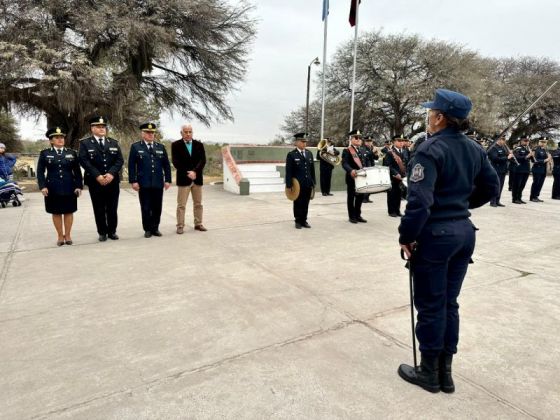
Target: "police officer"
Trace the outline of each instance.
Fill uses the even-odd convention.
[[[375,160],[379,159],[379,155],[377,150],[373,144],[373,137],[368,135],[363,138],[363,143],[362,149],[364,157],[364,167],[371,167],[375,166]],[[372,203],[372,200],[370,200],[370,194],[363,194],[363,203]]]
[[[470,99],[460,93],[437,88],[434,101],[422,104],[429,109],[428,130],[433,135],[419,147],[415,155],[409,180],[408,203],[399,227],[401,251],[411,258],[411,268],[414,279],[414,303],[418,313],[416,330],[421,356],[421,362],[418,368],[403,364],[398,368],[398,374],[405,380],[432,392],[454,392],[455,388],[451,375],[452,359],[457,350],[459,327],[458,305],[457,300],[475,244],[475,228],[469,219],[470,213],[468,209],[482,206],[498,194],[499,180],[486,155],[485,151],[462,133],[468,123],[467,118],[472,106]]]
[[[164,145],[154,141],[157,125],[153,123],[145,123],[140,126],[142,140],[132,144],[129,155],[128,165],[129,181],[133,189],[138,192],[141,207],[142,223],[146,239],[155,236],[162,236],[159,227],[162,209],[163,191],[168,190],[171,184],[171,171],[170,162]]]
[[[553,160],[553,168],[552,172],[554,181],[553,180],[552,195],[551,199],[560,200],[560,141],[559,141],[556,149],[551,152],[551,156]]]
[[[400,209],[400,205],[402,197],[403,179],[406,177],[409,154],[408,150],[404,149],[404,144],[406,139],[403,134],[392,137],[393,144],[391,148],[390,147],[385,155],[383,165],[389,167],[391,180],[391,189],[387,191],[387,206],[389,216],[394,217],[402,216]]]
[[[518,163],[513,169],[512,190],[512,202],[516,204],[527,204],[522,199],[522,194],[527,182],[530,171],[530,159],[532,155],[531,151],[528,145],[529,141],[528,136],[522,135],[519,145],[513,149],[513,153]]]
[[[312,228],[307,221],[309,203],[316,183],[313,155],[310,151],[306,150],[307,138],[307,133],[294,133],[295,144],[296,148],[288,153],[286,159],[286,164],[285,179],[286,187],[290,189],[293,188],[293,178],[296,178],[300,187],[300,191],[297,198],[293,203],[293,213],[295,221],[295,229]]]
[[[100,241],[106,241],[108,237],[113,240],[120,239],[116,233],[118,221],[117,212],[120,189],[119,185],[120,179],[120,171],[124,163],[123,156],[118,141],[107,136],[107,118],[99,115],[89,120],[92,136],[81,140],[79,150],[79,160],[85,172],[84,177],[85,184],[88,186]]]
[[[56,244],[60,246],[73,244],[71,233],[73,222],[73,213],[77,211],[77,199],[80,195],[83,187],[82,176],[76,151],[64,147],[65,141],[65,129],[58,126],[47,130],[46,135],[51,144],[50,148],[42,150],[39,156],[37,167],[37,179],[39,188],[44,197],[46,212],[52,214],[52,218],[58,237]]]
[[[330,192],[331,188],[332,173],[334,166],[330,163],[326,161],[320,156],[322,150],[317,150],[317,160],[319,161],[320,177],[320,182],[321,192],[323,196],[331,196],[334,195]],[[326,144],[326,152],[334,156],[337,156],[341,153],[334,147],[332,139],[328,138],[325,138]]]
[[[546,179],[547,165],[551,160],[548,154],[546,147],[548,141],[548,137],[540,137],[538,145],[533,151],[533,159],[532,157],[533,164],[532,169],[533,181],[531,186],[530,197],[530,202],[544,202],[539,197],[541,191],[545,180]]]
[[[342,166],[346,172],[345,179],[347,187],[347,206],[349,222],[355,224],[360,222],[367,223],[367,220],[361,217],[361,208],[363,200],[363,194],[356,194],[355,179],[357,176],[357,170],[362,169],[365,165],[365,157],[361,149],[362,141],[362,136],[359,130],[353,130],[348,133],[350,141],[350,145],[342,151]]]
[[[500,182],[499,194],[491,200],[490,206],[495,207],[505,207],[505,205],[500,202],[501,194],[504,184],[506,174],[508,170],[508,160],[513,158],[513,154],[509,150],[506,145],[506,140],[504,136],[501,136],[491,148],[487,150],[488,157],[499,178]]]

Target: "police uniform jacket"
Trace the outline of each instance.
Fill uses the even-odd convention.
[[[120,182],[120,171],[124,163],[124,159],[118,141],[109,137],[104,137],[104,145],[102,148],[94,136],[92,136],[81,140],[79,151],[79,161],[85,171],[84,176],[85,185],[97,185],[96,179],[99,175],[103,175],[110,173],[114,178],[114,182]]]
[[[393,146],[392,150],[402,161],[404,172],[402,171],[390,150],[389,149],[385,155],[383,165],[389,167],[391,178],[392,181],[396,175],[400,175],[402,177],[406,177],[406,170],[409,158],[409,151],[403,148],[400,152],[395,148]]]
[[[513,171],[516,173],[530,173],[530,160],[527,156],[529,155],[530,151],[527,146],[518,145],[518,146],[514,148],[513,153],[519,164],[513,167]]]
[[[315,186],[316,182],[314,164],[313,155],[309,150],[305,149],[304,152],[305,156],[296,148],[287,154],[286,161],[285,180],[287,188],[292,188],[292,178],[296,178],[298,181],[301,187],[305,187],[310,188]]]
[[[177,186],[190,186],[193,182],[187,175],[187,171],[195,171],[196,173],[195,185],[203,185],[203,172],[206,162],[205,150],[202,142],[192,139],[192,154],[189,154],[186,143],[182,138],[172,143],[172,161],[173,165],[176,169],[176,182]]]
[[[171,171],[169,159],[164,144],[153,142],[152,151],[150,151],[145,141],[139,141],[131,145],[128,163],[129,183],[139,183],[141,188],[163,188],[165,183],[171,183]]]
[[[491,163],[494,168],[498,174],[505,174],[508,170],[508,151],[506,146],[501,146],[496,144],[488,150],[488,156]]]
[[[553,174],[558,175],[560,175],[560,147],[555,150],[551,152],[551,154],[553,161],[554,166],[553,167]]]
[[[367,167],[371,167],[375,166],[375,161],[378,157],[378,154],[373,152],[373,150],[369,148],[364,146],[363,148],[364,162],[364,166]]]
[[[409,179],[406,212],[401,220],[399,241],[402,245],[415,242],[426,224],[437,221],[468,218],[470,214],[468,209],[480,207],[499,194],[499,179],[482,148],[455,128],[449,127],[436,133],[417,148]]]
[[[78,155],[75,150],[64,148],[59,156],[55,148],[49,148],[41,151],[37,166],[37,177],[39,189],[48,188],[49,194],[58,195],[73,195],[75,190],[83,188],[82,173],[79,164]]]
[[[345,178],[346,184],[349,186],[355,186],[355,181],[351,174],[352,170],[358,170],[364,167],[364,156],[360,148],[356,148],[351,145],[343,150],[342,155],[342,165],[346,173]],[[355,155],[360,161],[362,165],[360,168],[354,158]]]
[[[534,149],[534,157],[532,158],[533,162],[532,171],[533,174],[546,174],[546,165],[545,161],[548,157],[546,149],[539,146]]]

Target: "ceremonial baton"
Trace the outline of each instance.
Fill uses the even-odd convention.
[[[555,86],[558,82],[559,81],[555,81],[542,94],[517,117],[516,117],[514,121],[507,126],[494,140],[488,149],[489,149],[494,146],[498,139],[500,138],[509,130],[528,112]]]
[[[412,348],[413,348],[413,357],[415,372],[417,368],[416,340],[415,337],[414,306],[413,299],[413,284],[412,261],[412,257],[409,259],[405,258],[404,250],[401,248],[401,259],[402,259],[408,262],[405,265],[409,272],[409,290],[410,300],[411,322]]]

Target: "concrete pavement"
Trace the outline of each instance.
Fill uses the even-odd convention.
[[[122,190],[119,211],[119,241],[98,242],[88,192],[80,199],[71,246],[55,247],[56,235],[39,193],[29,193],[23,207],[0,209],[0,419],[262,419],[371,419],[375,418],[560,419],[557,404],[560,393],[557,371],[560,362],[560,290],[557,270],[560,252],[560,201],[549,200],[552,178],[547,179],[540,204],[513,205],[504,197],[505,208],[483,208],[475,211],[472,219],[479,228],[476,252],[461,294],[461,340],[454,368],[457,391],[454,395],[428,393],[399,379],[396,370],[400,362],[412,363],[408,298],[408,277],[398,253],[396,229],[399,221],[386,215],[386,195],[372,196],[374,204],[363,204],[363,215],[370,223],[354,225],[347,222],[345,192],[336,192],[334,197],[317,196],[310,206],[310,229],[294,230],[290,203],[280,192],[239,197],[223,191],[219,185],[204,187],[205,233],[192,230],[192,219],[184,235],[174,234],[175,190],[166,191],[160,238],[143,239],[138,200],[133,190]]]

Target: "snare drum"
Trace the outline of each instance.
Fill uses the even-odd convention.
[[[391,186],[390,172],[388,167],[382,166],[376,166],[374,167],[368,167],[356,171],[357,176],[354,178],[356,189],[356,193],[361,194],[373,194],[383,192],[389,190]]]

